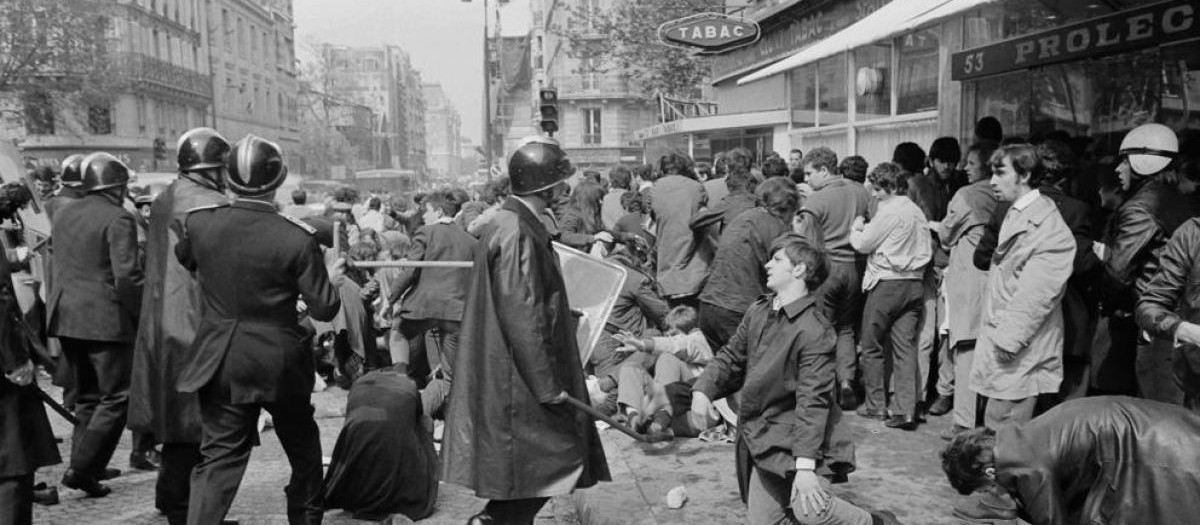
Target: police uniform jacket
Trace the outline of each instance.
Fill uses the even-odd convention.
[[[196,392],[214,379],[228,386],[231,404],[268,403],[311,394],[314,378],[314,365],[311,353],[302,343],[305,334],[298,321],[297,298],[303,298],[313,319],[331,321],[341,306],[338,290],[330,283],[313,227],[280,214],[269,203],[237,199],[233,204],[194,211],[186,219],[184,237],[174,249],[181,265],[196,273],[203,303],[201,319],[192,348],[192,360],[179,375],[178,388],[181,392]]]
[[[575,333],[558,258],[551,244],[551,235],[541,220],[517,198],[509,198],[483,231],[474,253],[474,267],[465,305],[461,337],[461,350],[457,355],[443,448],[443,480],[473,489],[478,497],[490,499],[517,499],[560,495],[610,479],[604,453],[593,419],[566,405],[545,404],[563,390],[576,399],[588,400]]]
[[[133,363],[129,412],[129,425],[131,429],[155,434],[162,443],[198,443],[201,435],[199,406],[195,395],[176,392],[175,385],[183,366],[190,362],[191,348],[200,318],[201,299],[198,284],[190,272],[177,262],[174,251],[182,232],[182,223],[190,209],[227,203],[228,199],[220,192],[192,181],[185,175],[173,182],[152,204],[147,234],[146,279]]]
[[[98,341],[133,343],[136,334],[136,322],[139,315],[143,283],[143,274],[137,246],[137,226],[133,214],[123,208],[116,198],[106,193],[91,193],[75,203],[58,211],[52,222],[54,252],[53,279],[54,284],[47,302],[49,334],[53,336]]]

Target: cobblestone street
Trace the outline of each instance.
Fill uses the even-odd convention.
[[[601,433],[614,481],[550,502],[539,517],[537,525],[612,524],[650,525],[742,523],[746,511],[738,496],[731,444],[707,444],[694,439],[651,445],[640,444],[610,429]],[[856,438],[858,470],[850,476],[850,483],[834,487],[839,495],[868,509],[891,509],[907,524],[946,525],[961,523],[949,514],[957,496],[946,483],[937,462],[937,453],[944,442],[936,436],[949,423],[943,418],[932,418],[915,433],[886,429],[880,423],[847,416]],[[128,467],[130,440],[127,432],[110,465],[123,470],[122,476],[108,482],[114,490],[107,498],[89,499],[82,492],[60,488],[61,504],[53,506],[35,506],[36,525],[108,524],[166,524],[166,519],[153,507],[155,473],[132,470]],[[262,435],[262,446],[256,449],[230,516],[244,524],[286,524],[284,492],[290,470],[281,447],[270,429]],[[460,525],[484,504],[460,487],[442,484],[436,513],[421,524]],[[335,386],[313,396],[325,454],[330,454],[341,426],[346,393]],[[681,510],[666,507],[667,492],[677,486],[684,486],[689,499]],[[56,486],[66,466],[60,465],[40,471],[36,479]],[[363,524],[340,511],[329,511],[324,522],[331,524]],[[69,425],[54,413],[49,414],[57,436],[69,437]],[[65,459],[69,452],[69,438],[59,447]],[[410,523],[402,516],[386,523]]]

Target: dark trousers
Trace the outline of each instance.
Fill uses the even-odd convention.
[[[700,302],[697,314],[699,326],[714,353],[718,352],[735,333],[745,314],[744,312],[738,312],[705,302]]]
[[[28,525],[32,523],[33,488],[34,482],[34,473],[12,477],[0,477],[0,524],[9,525]]]
[[[892,415],[915,416],[921,384],[917,356],[918,332],[923,306],[923,289],[921,280],[880,281],[867,295],[864,311],[862,334],[863,353],[861,361],[866,398],[864,407],[868,410],[883,410],[886,397],[885,355],[884,351],[885,337],[891,344],[892,377],[894,394],[887,406]]]
[[[510,500],[489,500],[485,507],[484,511],[495,520],[496,525],[532,525],[539,511],[550,498],[540,497],[542,498],[533,498]]]
[[[832,261],[829,267],[829,275],[817,292],[826,317],[832,322],[837,335],[837,378],[840,382],[854,380],[858,365],[856,334],[863,307],[862,278],[865,268],[865,262],[855,261]]]
[[[322,461],[320,437],[308,396],[260,404],[230,404],[227,385],[222,389],[218,380],[202,389],[200,396],[203,435],[201,447],[202,460],[192,472],[187,524],[192,525],[211,525],[225,518],[235,497],[247,466],[253,446],[257,443],[256,424],[261,409],[265,409],[272,415],[276,432],[291,465],[292,475],[285,490],[289,524],[320,524],[323,518],[322,485]]]
[[[164,443],[162,447],[160,469],[156,484],[155,506],[167,517],[169,525],[186,525],[191,482],[192,471],[202,460],[199,444],[185,443]]]
[[[75,415],[80,420],[74,431],[71,450],[70,467],[83,475],[97,479],[108,464],[119,442],[126,423],[132,361],[132,345],[128,343],[79,340],[70,338],[60,338],[64,352],[73,367],[77,394]]]

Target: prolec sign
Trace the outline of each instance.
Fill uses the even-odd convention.
[[[758,40],[761,34],[759,25],[753,21],[741,20],[719,13],[705,12],[667,22],[659,27],[658,34],[661,41],[668,46],[697,50],[702,53],[713,54],[752,44]]]

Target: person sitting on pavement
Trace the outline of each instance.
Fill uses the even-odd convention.
[[[835,400],[835,372],[836,336],[831,322],[826,318],[814,294],[828,275],[828,260],[823,251],[801,241],[789,240],[776,245],[767,266],[767,285],[774,293],[753,303],[733,336],[713,359],[692,388],[691,417],[696,428],[708,426],[712,401],[740,392],[738,473],[741,492],[748,505],[747,523],[754,525],[782,523],[867,525],[897,523],[888,511],[872,514],[829,493],[829,476],[852,470],[853,443],[839,438],[842,413]]]
[[[955,508],[956,517],[975,520],[1004,520],[1021,519],[1034,525],[1070,525],[1132,523],[1161,524],[1191,522],[1200,512],[1200,449],[1183,444],[1193,442],[1200,433],[1200,416],[1181,407],[1153,401],[1120,396],[1102,396],[1067,401],[1029,421],[992,430],[980,427],[960,434],[941,452],[942,467],[951,485],[962,494],[983,491],[991,496],[978,500],[974,508]]]
[[[653,369],[653,379],[659,384],[664,385],[681,381],[689,381],[697,378],[714,355],[705,336],[698,328],[695,308],[682,304],[672,309],[666,317],[666,323],[669,328],[665,336],[640,338],[629,332],[613,336],[623,345],[616,352],[628,354],[636,352],[641,355],[625,363],[621,368],[618,383],[618,402],[632,426],[638,426],[646,414],[637,410],[638,401],[643,397],[645,384],[637,380],[638,372]]]

